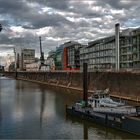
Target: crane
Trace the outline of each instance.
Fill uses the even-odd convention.
[[[41,35],[40,37],[39,35],[40,47],[40,63],[39,70],[40,70],[42,66],[51,66],[46,64],[45,65],[44,52],[42,50]]]
[[[39,37],[40,45],[40,59],[41,65],[44,65],[44,51],[43,53],[42,49],[41,36]]]

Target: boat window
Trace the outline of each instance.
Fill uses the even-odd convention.
[[[121,122],[121,119],[116,117],[115,120],[117,122]]]
[[[136,109],[137,114],[139,115],[140,113],[140,106],[137,106]]]

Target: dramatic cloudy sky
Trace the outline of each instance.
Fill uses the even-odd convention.
[[[89,41],[94,40],[100,37],[108,36],[114,33],[114,23],[120,22],[122,28],[135,27],[139,27],[140,23],[140,15],[139,17],[140,9],[140,0],[0,0],[0,22],[3,26],[3,30],[0,34],[0,46],[2,47],[0,50],[1,52],[3,47],[16,47],[17,51],[20,48],[32,48],[36,49],[36,52],[39,52],[39,41],[38,37],[41,36],[42,40],[43,49],[46,53],[50,50],[54,50],[57,46],[65,42],[70,40],[77,41],[86,45]]]

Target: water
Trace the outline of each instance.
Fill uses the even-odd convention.
[[[80,120],[74,117],[70,117],[66,115],[65,110],[65,105],[74,103],[76,101],[81,99],[81,94],[60,89],[49,87],[44,86],[46,85],[41,85],[34,83],[22,81],[18,81],[11,79],[6,79],[2,78],[4,79],[0,79],[0,139],[23,139],[27,138],[32,139],[72,139],[94,139],[98,140],[103,139],[134,139],[139,137],[126,133],[122,132],[112,129],[103,127],[99,125],[86,121]]]

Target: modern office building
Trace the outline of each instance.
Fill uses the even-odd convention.
[[[120,48],[120,68],[123,69],[139,69],[140,67],[140,28],[136,28],[138,29],[129,29],[125,30],[121,33]]]
[[[82,46],[80,43],[72,41],[70,41],[65,43],[61,45],[60,46],[60,47],[56,49],[55,60],[55,66],[56,70],[80,70],[80,49]]]
[[[80,43],[72,41],[68,41],[70,42],[66,42],[64,45],[64,70],[80,70],[80,49],[82,46]]]
[[[63,70],[63,56],[64,48],[63,44],[61,45],[60,46],[56,48],[55,61],[55,69],[58,70]]]
[[[80,49],[80,62],[81,68],[82,70],[82,66],[84,62],[88,63],[88,69],[92,71],[92,70],[103,69],[108,69],[115,68],[115,36],[111,36],[109,37],[108,37],[93,41],[88,43],[88,46]]]
[[[116,69],[117,53],[116,52],[117,50],[115,38],[116,40],[116,38],[115,34],[114,36],[107,37],[90,42],[89,42],[87,47],[83,48],[80,49],[80,63],[81,69],[84,62],[88,63],[88,69],[92,71],[93,70],[105,70],[109,69],[114,70]],[[119,66],[121,70],[124,69],[140,69],[140,28],[136,28],[138,29],[126,29],[119,33],[119,56]]]

